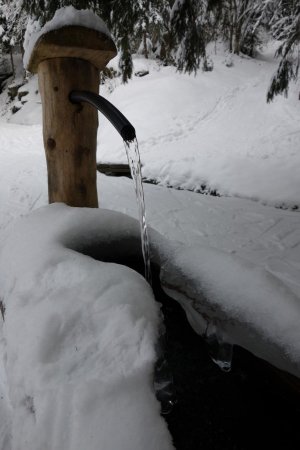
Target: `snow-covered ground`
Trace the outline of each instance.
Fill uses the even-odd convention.
[[[148,70],[150,74],[143,77],[136,77],[126,85],[120,85],[119,79],[111,81],[101,88],[101,93],[119,108],[135,126],[140,146],[144,177],[155,180],[164,186],[171,186],[194,190],[217,190],[220,194],[257,200],[268,204],[291,207],[299,206],[300,184],[297,169],[300,163],[299,144],[300,131],[298,116],[300,83],[291,84],[289,98],[278,97],[270,104],[266,104],[266,94],[272,75],[275,71],[278,63],[273,57],[277,44],[268,43],[258,58],[228,56],[219,46],[217,55],[210,49],[215,69],[211,72],[200,72],[196,77],[180,74],[172,67],[163,67],[152,61],[135,57],[135,71]],[[126,162],[126,157],[121,140],[106,119],[100,116],[98,162]],[[38,89],[36,81],[31,80],[29,102],[17,113],[8,120],[13,123],[41,123],[41,106],[34,92]],[[117,58],[109,64],[117,70]]]
[[[292,86],[289,99],[279,98],[269,106],[265,102],[266,90],[276,64],[271,56],[275,47],[270,45],[258,60],[234,57],[232,67],[226,66],[227,56],[223,53],[216,55],[214,72],[200,74],[196,77],[176,74],[173,68],[159,66],[154,62],[136,59],[136,70],[147,67],[151,73],[122,87],[115,79],[101,90],[128,117],[136,128],[140,146],[144,175],[159,182],[162,186],[144,185],[148,224],[163,235],[174,250],[165,268],[166,272],[184,271],[185,293],[206,301],[205,307],[220,310],[223,319],[232,316],[233,322],[246,323],[250,336],[225,328],[232,341],[239,341],[280,367],[299,375],[300,352],[298,327],[300,310],[300,217],[297,211],[277,209],[270,205],[299,206],[300,185],[297,168],[299,163],[298,144],[300,129],[297,113],[299,86]],[[11,273],[25,273],[30,263],[25,257],[19,270],[14,266],[9,250],[22,253],[22,225],[18,224],[15,247],[7,238],[19,217],[47,204],[47,180],[41,130],[41,106],[38,98],[36,80],[32,78],[28,102],[15,116],[6,115],[0,125],[0,246],[7,246],[1,262],[11,261]],[[44,364],[53,349],[48,345],[57,344],[56,335],[63,334],[64,342],[69,338],[59,317],[45,324],[49,339],[47,345],[37,341],[44,325],[39,323],[32,337],[25,330],[35,327],[33,299],[22,297],[22,286],[30,287],[20,274],[20,280],[3,279],[3,285],[8,292],[17,292],[19,304],[7,309],[6,339],[10,336],[9,374],[14,373],[19,390],[9,395],[12,403],[22,400],[15,425],[34,421],[32,392],[36,385],[53,379],[41,370],[32,381],[30,377],[31,365]],[[98,188],[101,207],[138,217],[132,181],[125,178],[110,178],[98,175]],[[122,142],[110,124],[100,116],[98,160],[102,162],[125,162],[125,153]],[[72,293],[78,293],[78,264],[85,259],[88,273],[102,264],[74,255],[75,273],[68,269],[68,261],[62,258],[60,267],[74,282]],[[203,196],[196,193],[165,188],[169,185],[199,191],[204,184],[210,189],[217,189],[222,197]],[[1,377],[1,414],[9,420],[6,381]],[[65,281],[59,271],[54,272],[50,254],[45,250],[46,266],[55,283]],[[22,355],[17,346],[28,337],[27,348],[35,350],[28,355],[35,360],[18,359],[15,355]],[[43,307],[47,317],[52,291],[44,278],[41,292],[45,292]],[[10,449],[10,435],[0,422],[0,449]],[[38,394],[38,405],[48,404],[50,413],[54,411],[49,402],[51,391]],[[35,234],[29,219],[24,222],[33,242]],[[28,323],[22,324],[21,308],[28,308]],[[63,407],[64,397],[61,397],[59,414],[69,415]],[[176,279],[166,273],[166,280],[176,287]],[[48,228],[46,213],[37,212],[45,222],[45,232]],[[41,233],[36,234],[40,256]],[[87,318],[78,313],[75,323]],[[68,298],[62,304],[62,312],[68,307]],[[85,401],[78,393],[75,404]],[[11,337],[17,329],[22,329],[17,337]],[[31,244],[24,241],[24,253]],[[131,272],[120,269],[122,277]],[[47,421],[47,411],[42,409],[45,413],[41,420]],[[96,333],[91,337],[96,340],[102,337]],[[56,434],[62,429],[53,424]],[[78,376],[74,366],[69,372]],[[143,283],[132,275],[134,283]],[[1,337],[1,349],[7,346]],[[65,350],[63,346],[58,349],[61,356]],[[87,336],[86,346],[93,341]],[[5,371],[0,364],[0,375]],[[166,443],[169,439],[162,431]],[[192,323],[197,328],[202,324]]]
[[[162,185],[168,185],[194,190],[202,190],[203,185],[222,194],[258,200],[270,204],[294,206],[299,205],[300,184],[296,168],[300,164],[299,143],[300,134],[299,121],[299,99],[300,83],[291,86],[289,98],[277,97],[272,104],[266,104],[266,94],[271,78],[278,64],[273,59],[275,44],[269,44],[255,61],[245,57],[231,57],[233,66],[228,68],[228,57],[221,51],[216,56],[211,48],[214,67],[213,72],[200,73],[197,77],[177,74],[172,67],[159,67],[141,60],[139,64],[149,69],[150,74],[124,87],[117,87],[110,97],[111,101],[119,106],[136,127],[144,166],[144,176],[157,181]],[[108,124],[103,123],[98,159],[104,162],[125,160],[122,145]]]

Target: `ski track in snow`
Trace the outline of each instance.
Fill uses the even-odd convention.
[[[294,207],[299,204],[300,192],[300,184],[295,169],[299,164],[298,140],[300,131],[298,117],[298,94],[299,86],[291,84],[289,98],[278,97],[270,104],[266,104],[266,91],[277,64],[271,56],[275,48],[270,46],[266,54],[262,54],[258,60],[247,58],[233,58],[234,67],[229,68],[224,65],[224,57],[214,54],[215,70],[195,78],[177,74],[170,68],[164,68],[159,72],[152,71],[151,75],[124,87],[117,86],[113,93],[107,96],[125,113],[135,126],[139,142],[144,176],[149,179],[156,180],[160,185],[177,187],[197,191],[203,185],[224,195],[258,200],[270,205]],[[122,146],[110,125],[101,118],[100,128],[101,144],[98,155],[98,160],[105,163],[126,162]]]
[[[199,127],[205,127],[207,123],[216,119],[224,110],[230,108],[230,103],[240,89],[239,87],[236,88],[228,89],[227,93],[219,97],[211,108],[204,113],[200,110],[195,112],[194,114],[178,115],[172,117],[172,121],[176,127],[172,128],[169,128],[167,133],[163,133],[155,137],[151,137],[145,141],[144,139],[140,143],[142,149],[145,153],[154,146],[157,146],[165,143],[181,141],[182,139],[187,138],[193,133],[199,133]]]

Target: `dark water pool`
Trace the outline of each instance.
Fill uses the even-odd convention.
[[[205,343],[189,326],[182,308],[175,302],[162,293],[157,283],[155,289],[157,299],[162,302],[167,334],[166,339],[166,353],[169,365],[172,370],[177,397],[177,403],[170,414],[165,416],[177,450],[239,450],[270,449],[295,450],[300,448],[300,396],[284,384],[267,364],[241,349],[237,347],[234,352],[233,367],[231,373],[224,373],[210,360]]]

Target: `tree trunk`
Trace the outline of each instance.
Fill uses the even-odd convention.
[[[148,59],[148,55],[147,40],[147,35],[146,31],[143,31],[143,39],[144,51],[144,55],[146,59]]]
[[[10,57],[12,70],[13,78],[15,78],[15,69],[13,57],[13,49],[14,48],[10,47]]]
[[[231,54],[233,51],[233,25],[230,25],[230,29],[229,42],[229,50]]]
[[[238,24],[235,29],[234,49],[234,53],[238,55],[239,55],[240,51],[241,43],[241,28]]]
[[[229,50],[231,54],[233,51],[233,44],[234,26],[234,20],[233,9],[233,5],[232,0],[230,0],[229,5]]]
[[[90,62],[75,58],[54,58],[42,61],[38,66],[39,82],[43,108],[43,135],[47,161],[48,177],[49,203],[58,202],[63,202],[71,206],[84,207],[98,207],[98,203],[96,183],[96,145],[98,121],[98,115],[97,110],[88,104],[80,105],[71,103],[68,96],[72,90],[87,90],[98,94],[99,87],[99,70],[95,67]]]

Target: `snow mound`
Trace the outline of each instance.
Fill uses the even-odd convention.
[[[165,291],[182,305],[192,326],[198,334],[205,336],[209,325],[215,326],[218,330],[218,334],[222,337],[221,341],[242,346],[257,356],[264,359],[279,368],[300,377],[300,331],[299,327],[300,313],[300,299],[278,277],[261,267],[235,255],[202,246],[193,245],[192,247],[181,246],[171,254],[162,267],[161,280]]]
[[[164,421],[160,416],[160,406],[153,393],[153,369],[156,357],[154,349],[157,340],[160,317],[159,306],[154,300],[149,286],[141,276],[125,266],[97,261],[71,249],[84,241],[86,245],[103,235],[105,243],[139,234],[137,221],[120,214],[106,211],[78,209],[56,204],[37,211],[18,223],[4,245],[0,259],[1,297],[6,306],[4,334],[7,345],[6,368],[12,412],[12,449],[17,450],[25,449],[77,450],[85,448],[109,450],[172,449],[171,439]]]
[[[54,30],[67,26],[81,26],[98,31],[110,37],[110,33],[103,20],[92,11],[87,9],[85,10],[77,10],[72,5],[58,9],[55,13],[54,17],[41,28],[39,22],[35,20],[29,21],[25,34],[24,41],[24,66],[27,67],[31,54],[36,43],[42,35]]]

